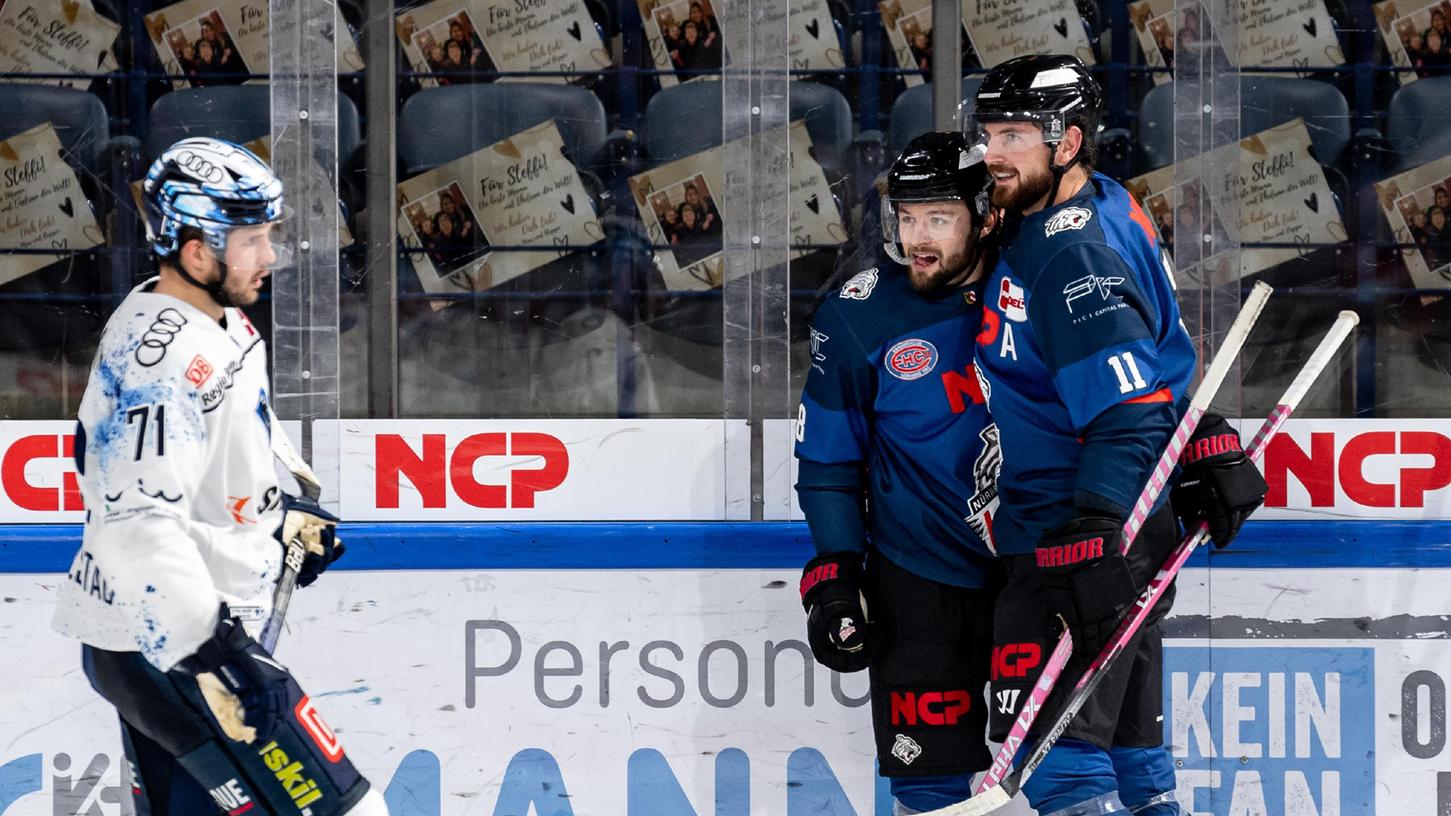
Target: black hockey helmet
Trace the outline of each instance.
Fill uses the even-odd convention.
[[[990,175],[983,161],[984,151],[958,132],[929,132],[914,138],[888,170],[886,195],[882,200],[882,226],[885,250],[896,263],[908,264],[898,231],[897,205],[901,203],[962,200],[978,222],[987,215],[990,205]]]
[[[1070,54],[1021,56],[1003,63],[990,70],[979,87],[972,116],[964,119],[964,130],[973,143],[982,141],[981,125],[990,122],[1032,122],[1042,126],[1044,142],[1058,142],[1075,119],[1083,124],[1085,140],[1094,140],[1100,127],[1104,103],[1101,89],[1081,60]]]

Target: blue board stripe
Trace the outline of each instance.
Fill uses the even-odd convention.
[[[345,524],[341,530],[349,551],[337,569],[697,569],[796,568],[808,561],[813,551],[804,522],[615,522],[538,522],[534,523],[475,523]],[[1197,553],[1190,565],[1247,568],[1451,568],[1451,521],[1284,522],[1253,523],[1227,550]],[[79,525],[14,525],[0,527],[0,573],[52,573],[66,570],[80,540]]]

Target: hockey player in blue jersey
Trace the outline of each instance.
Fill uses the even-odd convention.
[[[799,460],[798,496],[818,554],[804,569],[800,590],[808,616],[808,640],[818,662],[839,672],[870,670],[872,710],[880,772],[889,779],[898,814],[931,810],[969,797],[971,774],[989,766],[982,701],[991,654],[990,612],[1001,569],[991,550],[997,455],[996,435],[970,362],[980,322],[983,279],[994,253],[987,174],[980,157],[959,133],[928,133],[913,140],[889,170],[881,220],[886,252],[899,266],[863,269],[825,297],[810,326],[812,361],[799,410],[795,453]]]
[[[1040,729],[1052,723],[1074,679],[1103,646],[1123,614],[1177,541],[1178,527],[1164,497],[1147,520],[1127,558],[1121,554],[1121,527],[1184,408],[1197,359],[1180,317],[1168,262],[1141,207],[1122,186],[1092,170],[1102,93],[1081,62],[1070,56],[1029,56],[1003,63],[983,78],[972,119],[964,123],[969,140],[982,147],[993,182],[992,203],[1005,212],[1002,253],[989,279],[975,361],[1003,447],[994,537],[1009,574],[993,615],[996,656],[992,681],[991,733],[1003,738],[1064,624],[1074,636],[1074,659],[1037,721]],[[1023,789],[1032,805],[1044,816],[1085,816],[1121,812],[1152,816],[1176,815],[1174,766],[1163,746],[1160,620],[1172,603],[1172,589]],[[1264,496],[1264,480],[1239,449],[1239,438],[1220,417],[1209,415],[1196,435],[1213,454],[1186,463],[1173,505],[1186,520],[1209,519],[1214,543],[1225,546]]]

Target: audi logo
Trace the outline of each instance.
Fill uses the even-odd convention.
[[[183,314],[171,308],[166,308],[159,313],[155,320],[143,335],[135,353],[136,359],[142,366],[149,367],[155,365],[164,358],[168,346],[187,321]]]
[[[186,150],[177,156],[177,164],[199,179],[209,182],[220,182],[223,177],[223,170],[205,157]]]

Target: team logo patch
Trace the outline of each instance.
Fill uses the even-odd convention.
[[[912,338],[899,342],[890,348],[886,356],[886,367],[893,376],[905,381],[912,381],[927,375],[933,370],[939,358],[938,352],[933,344],[923,339]]]
[[[214,370],[212,366],[202,355],[198,354],[192,360],[188,366],[185,375],[194,388],[199,387],[210,377]]]
[[[1045,225],[1045,237],[1049,237],[1066,230],[1080,230],[1088,223],[1092,216],[1092,211],[1079,207],[1068,207],[1056,213],[1048,219]]]
[[[876,267],[859,273],[848,280],[841,288],[839,294],[841,298],[850,299],[865,300],[869,297],[878,281],[878,271]]]
[[[998,310],[1008,319],[1015,322],[1025,322],[1027,318],[1025,303],[1025,293],[1022,287],[1017,285],[1007,278],[1003,278],[1001,283],[998,301]]]
[[[851,618],[843,618],[838,633],[838,642],[844,642],[854,634],[857,630]]]
[[[920,745],[909,737],[902,734],[897,734],[891,751],[892,756],[896,758],[904,764],[909,765],[922,754],[922,749]]]

